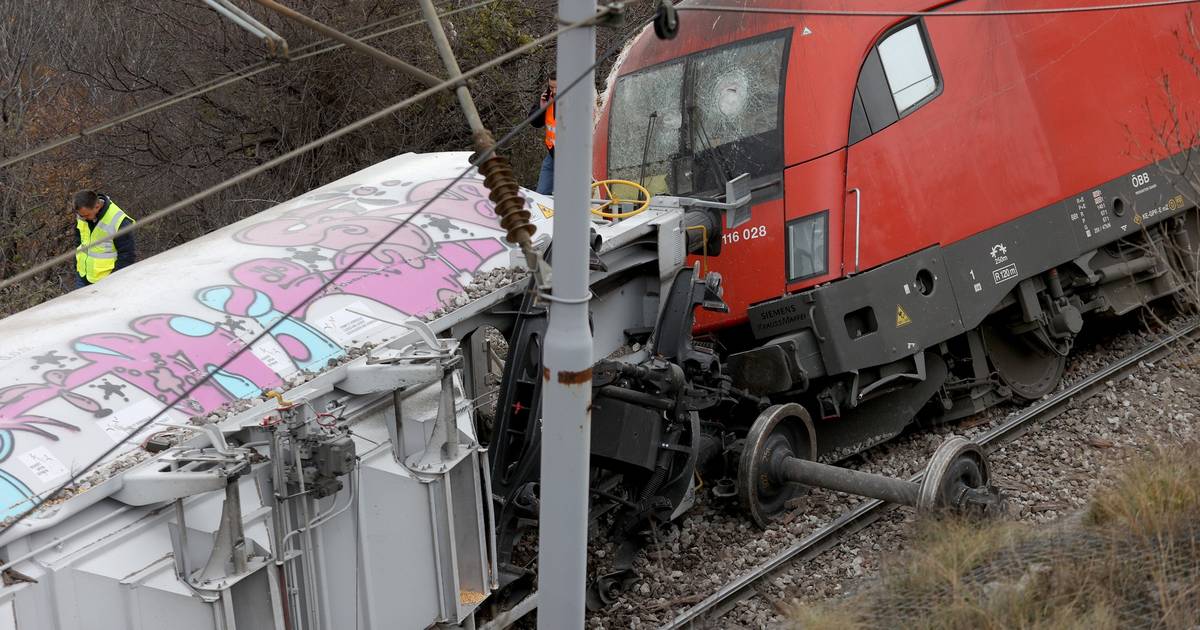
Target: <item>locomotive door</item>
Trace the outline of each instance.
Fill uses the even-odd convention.
[[[889,29],[869,52],[862,66],[853,97],[845,173],[846,228],[843,233],[842,264],[847,273],[857,273],[928,244],[919,242],[922,237],[933,238],[931,234],[913,234],[911,230],[891,229],[904,224],[898,216],[911,212],[906,203],[917,197],[907,170],[911,162],[929,157],[912,153],[923,138],[914,138],[900,121],[936,98],[942,91],[942,79],[922,20],[907,20]]]

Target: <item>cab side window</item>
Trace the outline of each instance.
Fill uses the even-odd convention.
[[[942,83],[923,22],[918,20],[901,25],[884,36],[868,55],[861,70],[854,96],[849,143],[853,144],[883,129],[919,108],[937,96],[941,91]]]

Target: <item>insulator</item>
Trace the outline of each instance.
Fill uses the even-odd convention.
[[[490,158],[477,166],[484,179],[484,185],[489,191],[489,198],[495,205],[495,212],[499,219],[501,227],[506,231],[506,240],[511,243],[520,244],[523,249],[532,246],[532,236],[536,231],[536,227],[530,223],[531,213],[525,208],[525,199],[519,194],[519,188],[507,159],[493,152]],[[493,148],[496,144],[488,130],[481,130],[475,134],[475,148],[478,155]]]

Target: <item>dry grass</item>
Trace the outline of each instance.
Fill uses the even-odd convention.
[[[858,594],[837,601],[794,606],[791,627],[819,629],[918,628],[932,630],[967,628],[1002,628],[1102,630],[1132,628],[1194,629],[1200,626],[1200,460],[1196,445],[1160,450],[1126,469],[1113,486],[1098,493],[1080,519],[1040,528],[1012,523],[979,523],[953,519],[919,524],[909,550],[884,566],[878,584]]]
[[[1149,538],[1172,533],[1182,527],[1195,524],[1195,516],[1200,513],[1200,463],[1196,444],[1188,447],[1161,449],[1147,459],[1128,466],[1115,487],[1098,494],[1091,503],[1085,518],[1090,524],[1111,529],[1123,528],[1140,537]]]

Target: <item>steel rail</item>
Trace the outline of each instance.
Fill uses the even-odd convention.
[[[753,596],[752,587],[792,562],[812,560],[838,542],[875,521],[896,504],[871,499],[862,502],[823,527],[723,586],[717,591],[677,616],[662,628],[666,630],[697,627],[698,623],[709,622],[723,615],[737,603]],[[1123,358],[1110,364],[1049,398],[1044,399],[1019,412],[1000,425],[984,433],[974,440],[989,452],[1022,436],[1032,427],[1033,421],[1053,418],[1066,409],[1067,405],[1086,393],[1089,397],[1108,380],[1129,370],[1140,362],[1166,352],[1177,340],[1200,338],[1200,319],[1192,319],[1182,328],[1164,336]],[[919,483],[925,475],[921,472],[910,477],[909,481]]]

